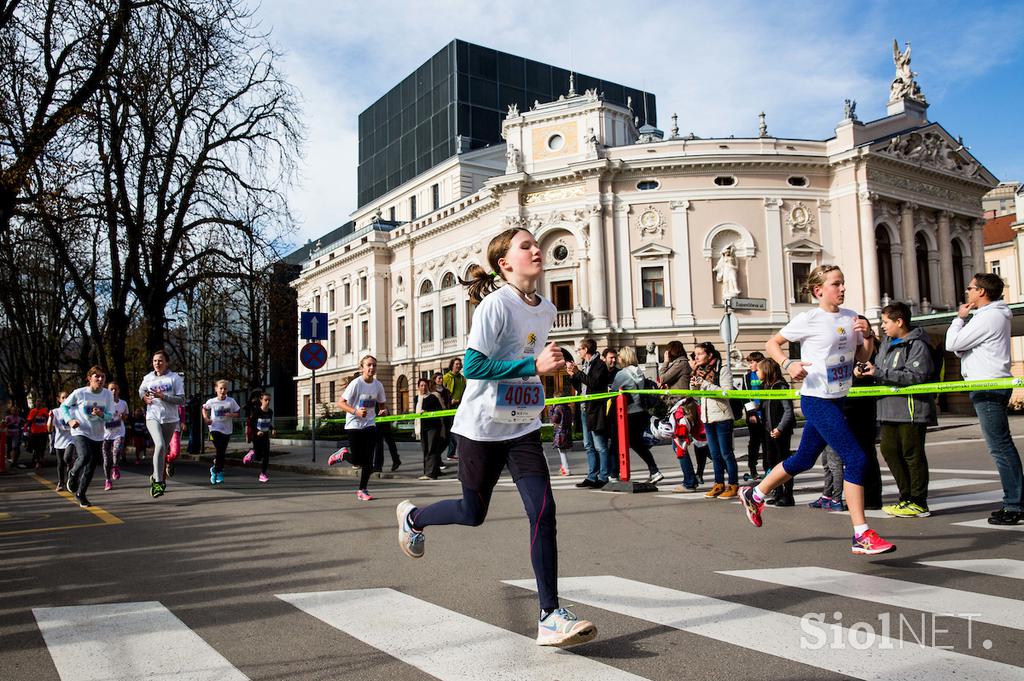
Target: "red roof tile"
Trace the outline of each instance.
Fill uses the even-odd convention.
[[[1010,226],[1016,221],[1016,215],[1010,214],[988,220],[984,226],[984,243],[986,246],[1014,241],[1016,234]]]

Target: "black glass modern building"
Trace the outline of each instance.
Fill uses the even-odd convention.
[[[458,40],[453,40],[359,115],[358,204],[362,206],[461,151],[468,151],[501,142],[501,123],[510,104],[516,103],[521,111],[527,111],[535,101],[549,102],[568,92],[569,70]],[[656,126],[656,104],[654,94],[578,73],[574,76],[576,92],[596,88],[608,102],[625,106],[629,97],[642,123],[646,103],[646,122]]]

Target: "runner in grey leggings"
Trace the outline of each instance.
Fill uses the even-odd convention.
[[[182,377],[169,369],[169,359],[166,353],[161,350],[154,353],[152,360],[154,371],[145,376],[139,389],[139,395],[146,404],[146,426],[154,443],[153,466],[153,475],[151,479],[151,494],[154,498],[160,496],[164,493],[166,485],[164,478],[165,461],[172,435],[179,426],[178,406],[185,403],[184,385]]]
[[[173,433],[179,428],[179,421],[162,423],[147,418],[146,427],[154,443],[153,466],[153,479],[162,484],[166,483],[164,477],[166,458]]]

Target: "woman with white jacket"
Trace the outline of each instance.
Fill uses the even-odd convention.
[[[630,448],[637,453],[650,470],[646,482],[655,484],[664,478],[655,461],[650,448],[646,443],[643,436],[649,424],[649,414],[641,405],[640,396],[632,393],[628,400],[627,419]],[[611,391],[643,389],[645,376],[638,365],[638,359],[633,348],[628,345],[618,350],[620,370],[616,373],[611,386]]]
[[[721,398],[701,397],[701,413],[713,466],[715,483],[705,495],[706,498],[732,499],[738,496],[738,470],[733,448],[733,427],[734,415],[728,399]],[[728,363],[723,361],[721,355],[711,342],[703,342],[696,345],[693,353],[694,365],[691,381],[691,389],[708,390],[719,390],[732,389],[732,374]]]

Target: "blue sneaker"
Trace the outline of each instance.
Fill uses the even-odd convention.
[[[808,503],[808,507],[821,509],[822,508],[828,508],[828,505],[832,502],[831,498],[824,495],[820,495],[818,499],[812,502]]]
[[[538,636],[536,641],[537,645],[563,647],[586,643],[596,638],[596,628],[591,622],[584,620],[579,620],[574,613],[565,608],[559,608],[538,623]]]
[[[224,482],[225,478],[225,476],[223,472],[218,472],[220,473],[216,473],[216,484],[220,484]]]
[[[827,503],[822,507],[829,512],[843,512],[848,510],[847,506],[840,497],[839,499],[832,499]]]
[[[217,483],[217,474],[214,467],[210,467],[210,481],[211,485],[216,485]]]

